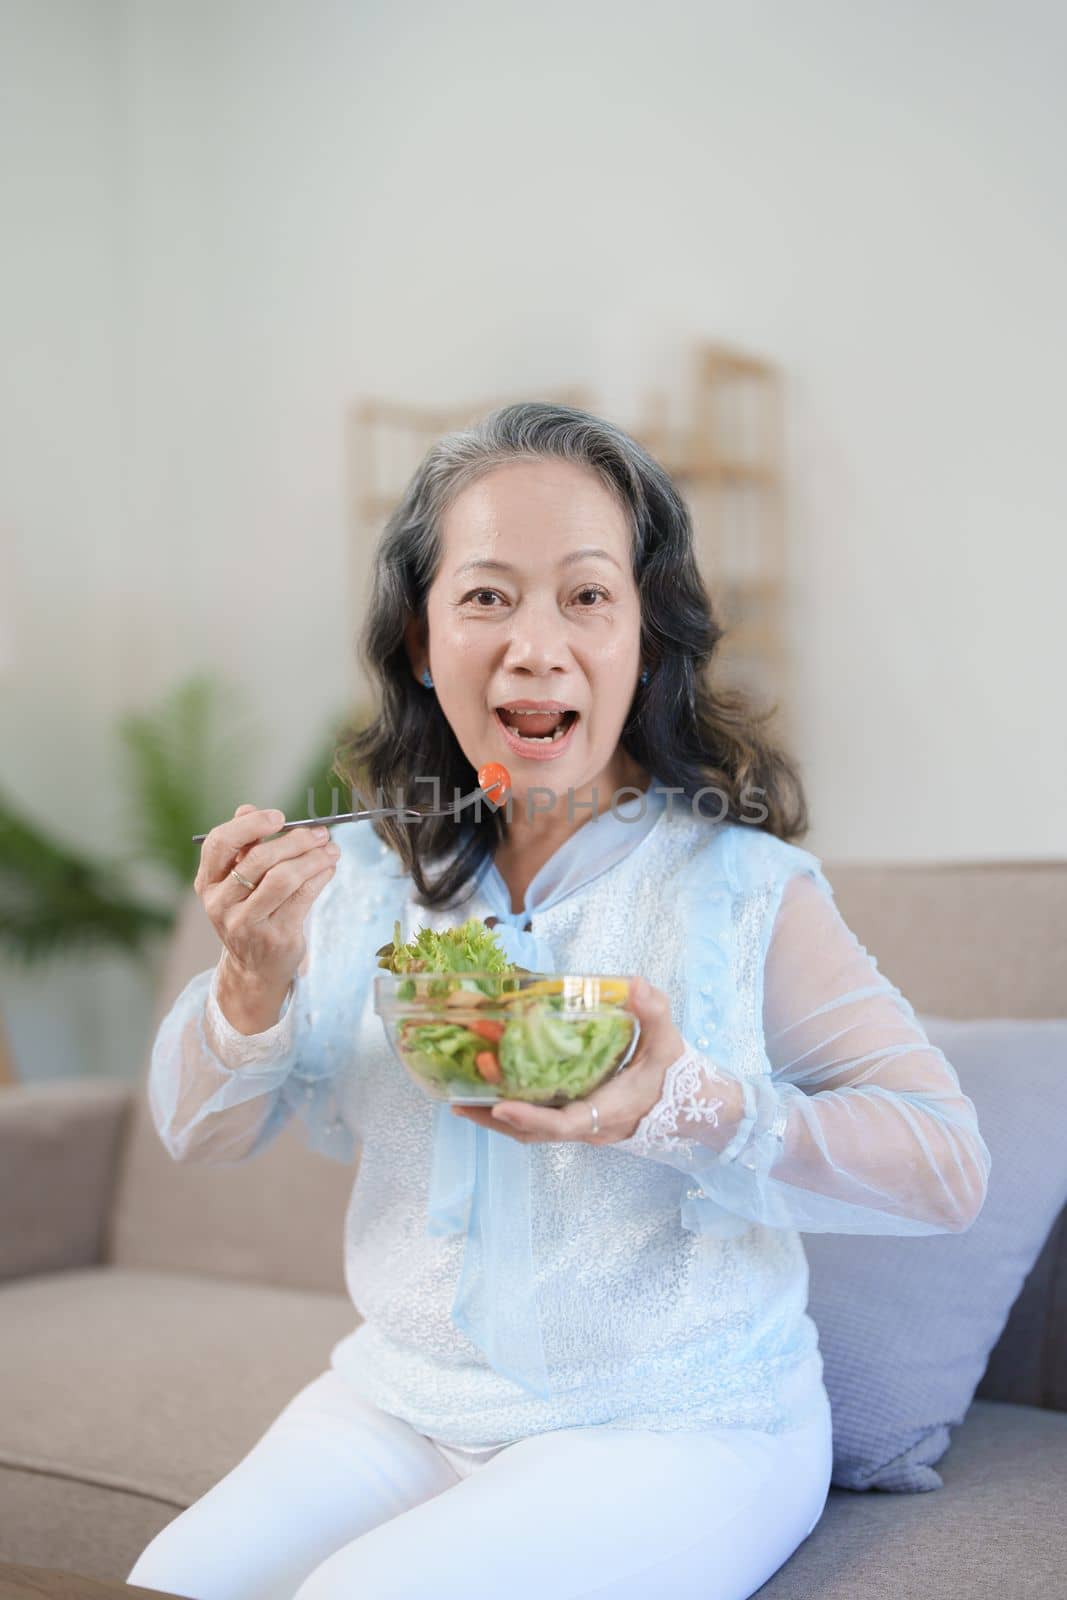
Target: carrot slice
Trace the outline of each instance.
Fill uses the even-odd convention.
[[[504,1031],[505,1023],[494,1019],[486,1018],[470,1020],[465,1023],[466,1029],[493,1043],[499,1043]]]
[[[487,1082],[498,1083],[502,1081],[502,1071],[495,1053],[488,1051],[476,1053],[475,1065],[482,1076]]]

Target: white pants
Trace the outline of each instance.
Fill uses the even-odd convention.
[[[651,1593],[687,1600],[745,1600],[774,1573],[813,1530],[826,1504],[832,1463],[830,1402],[811,1425],[783,1436],[733,1427],[674,1433],[590,1426],[532,1435],[478,1458],[438,1445],[406,1422],[362,1400],[331,1367],[296,1394],[244,1458],[209,1491],[162,1530],[140,1555],[125,1582],[202,1600],[532,1600],[551,1594],[555,1599],[646,1600]]]

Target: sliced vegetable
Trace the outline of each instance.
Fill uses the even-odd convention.
[[[505,1023],[491,1018],[484,1018],[466,1022],[467,1028],[481,1037],[493,1043],[499,1043],[505,1029]]]
[[[597,991],[604,1010],[581,1010],[581,981],[541,976],[521,988],[516,980],[531,974],[508,961],[492,930],[477,918],[438,932],[424,927],[404,945],[399,921],[394,924],[394,941],[378,950],[378,966],[406,977],[396,988],[396,998],[429,1005],[439,1015],[403,1017],[398,1025],[397,1044],[410,1068],[448,1093],[462,1093],[465,1084],[499,1084],[507,1095],[541,1102],[579,1098],[604,1080],[630,1043],[635,1019],[622,1008],[630,994],[627,978],[597,979]],[[471,1016],[469,1012],[488,1003],[502,1011],[501,1017]]]
[[[501,1082],[503,1076],[499,1060],[492,1051],[481,1051],[475,1057],[475,1064],[484,1079],[489,1082],[496,1083]]]

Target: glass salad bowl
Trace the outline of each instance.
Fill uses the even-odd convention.
[[[628,1065],[641,1034],[637,1016],[624,1009],[629,993],[629,980],[620,977],[490,971],[451,972],[387,972],[374,977],[374,1005],[398,1061],[432,1099],[460,1105],[484,1105],[508,1098],[556,1108],[588,1094]]]

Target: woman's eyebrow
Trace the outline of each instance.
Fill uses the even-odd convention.
[[[464,563],[454,571],[453,576],[459,576],[474,570],[492,570],[512,573],[517,569],[511,564],[487,558],[481,558]],[[568,566],[582,559],[593,557],[607,560],[618,567],[619,563],[616,558],[607,551],[596,547],[583,547],[565,554],[561,559],[559,566]]]

